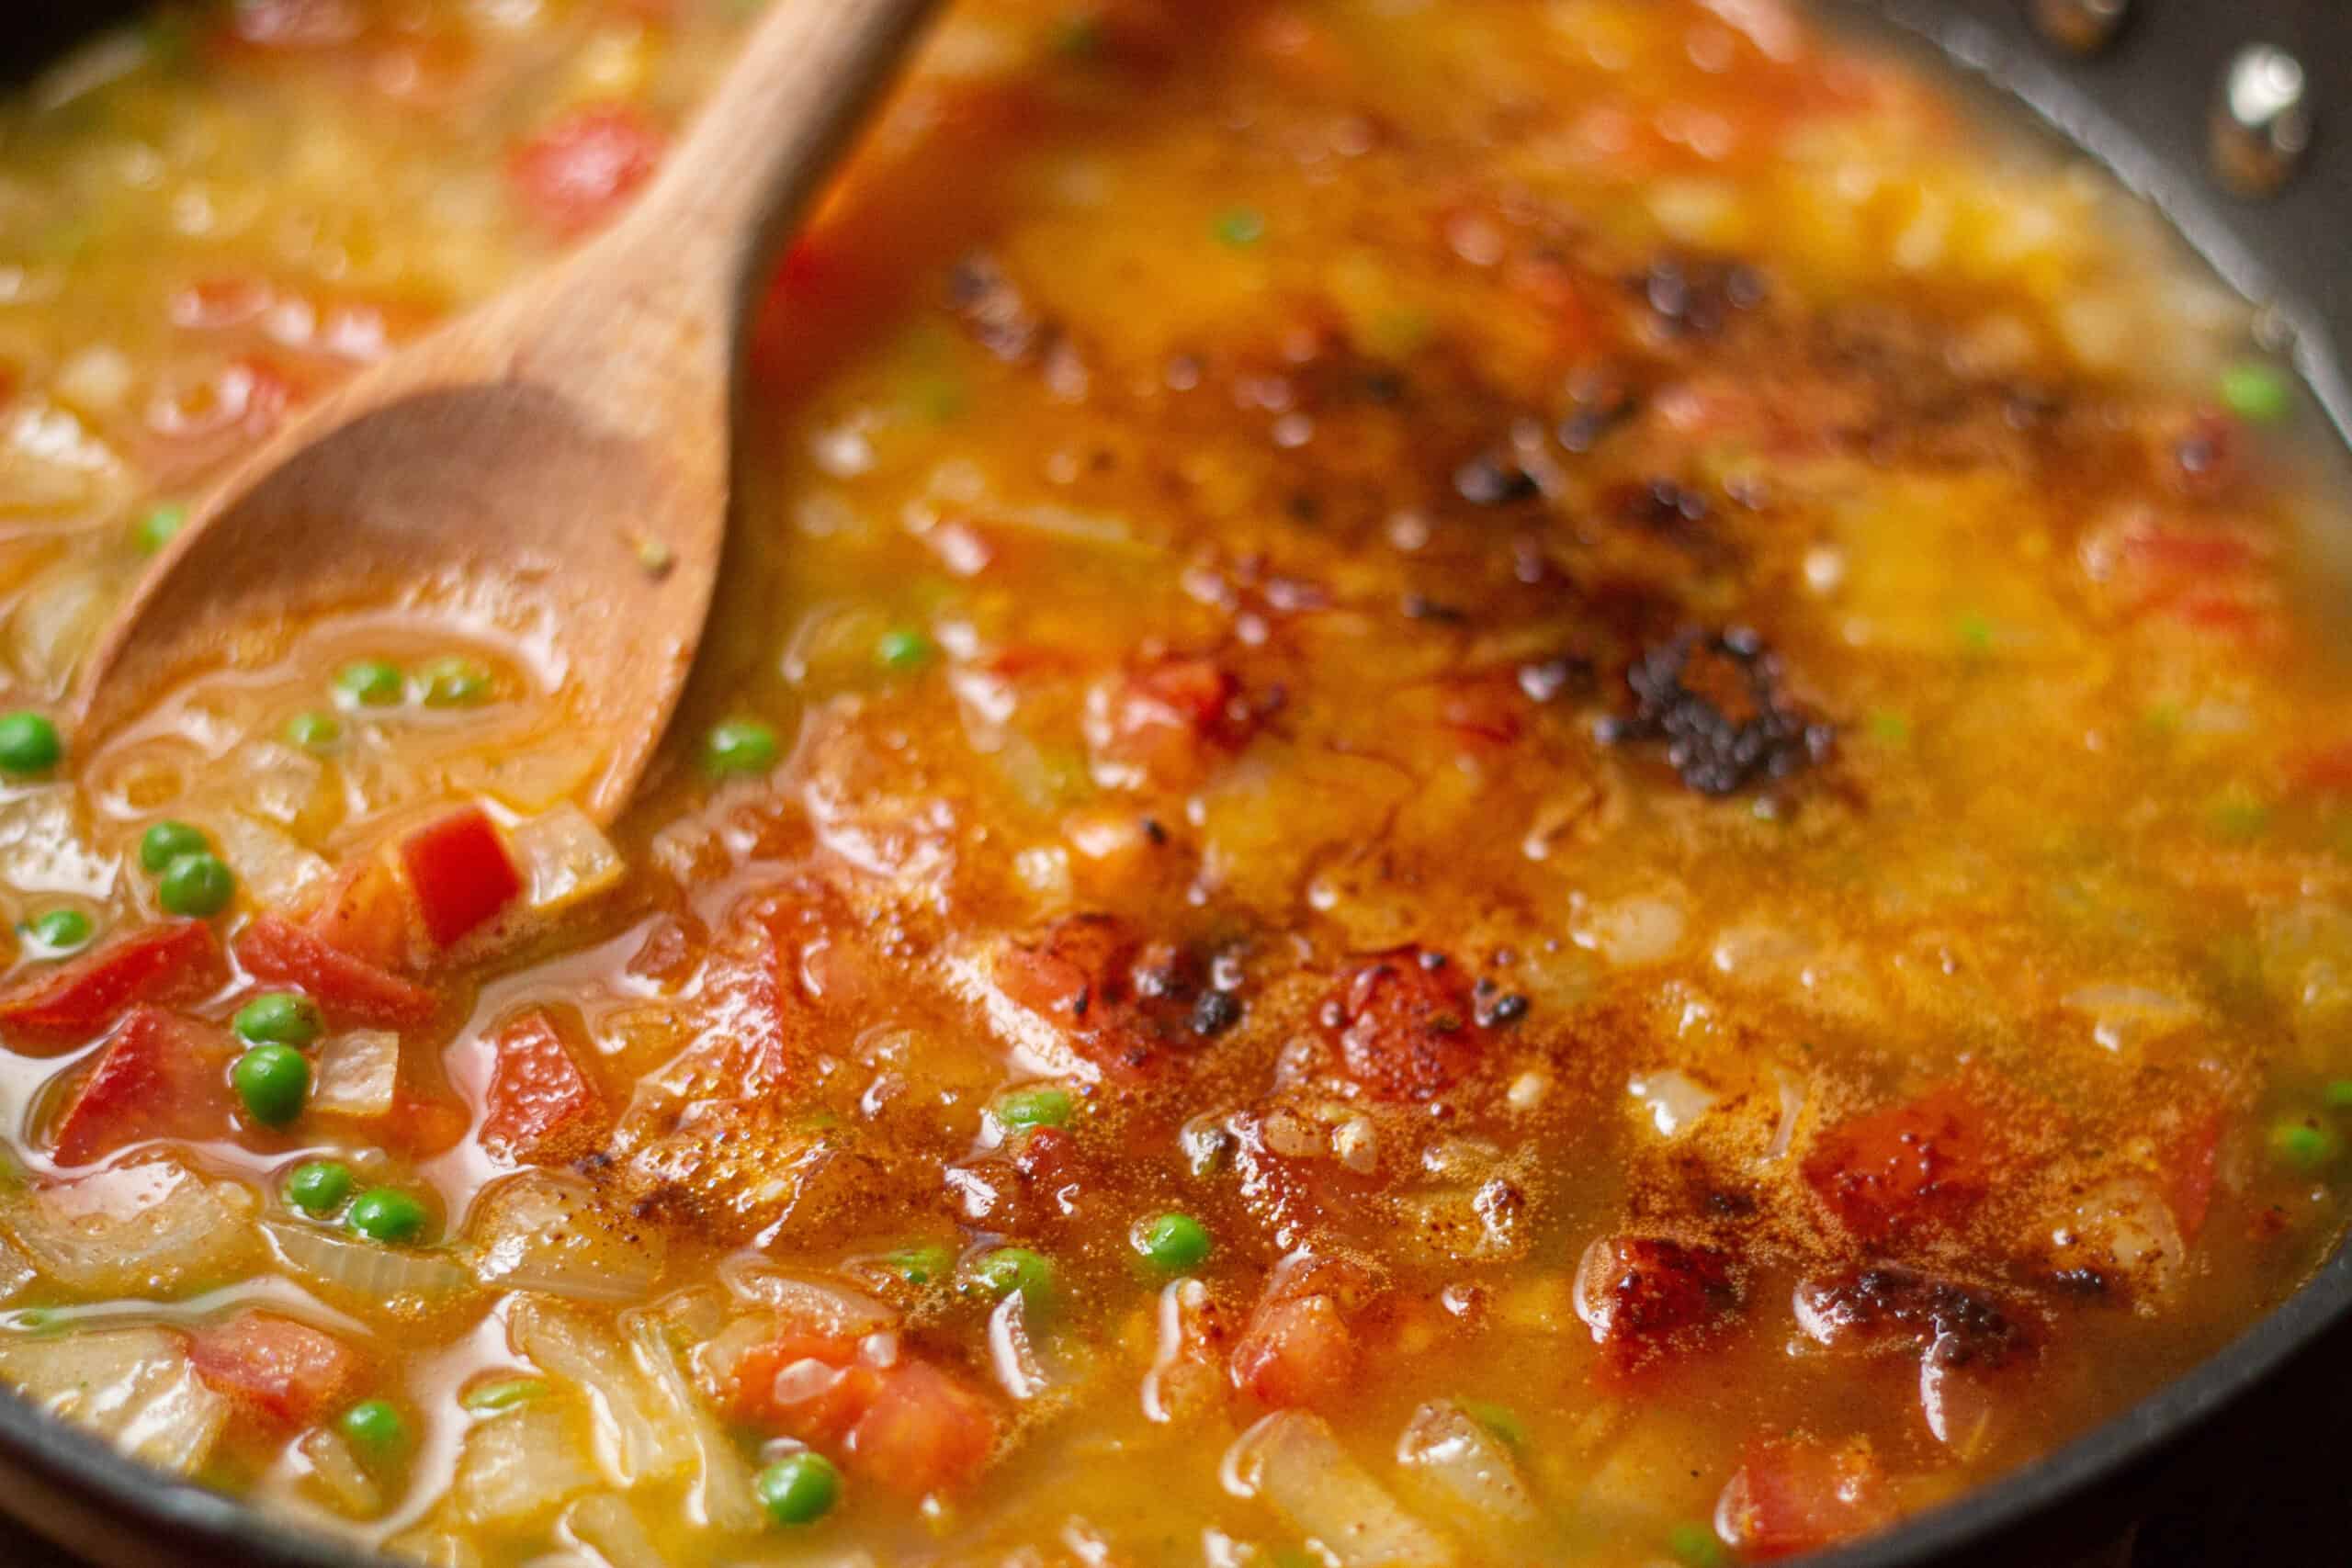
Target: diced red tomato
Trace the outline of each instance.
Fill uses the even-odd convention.
[[[331,947],[388,972],[412,964],[412,906],[401,876],[386,860],[370,856],[346,871],[308,921],[309,928]]]
[[[1236,750],[1247,743],[1257,724],[1242,703],[1240,681],[1214,660],[1204,656],[1170,656],[1137,668],[1091,695],[1087,724],[1089,740],[1102,756],[1136,769],[1162,783],[1182,783],[1196,777],[1216,751]]]
[[[779,1093],[803,1081],[815,1021],[808,999],[794,977],[797,965],[784,922],[772,917],[776,902],[795,895],[778,892],[733,909],[704,969],[701,1000],[708,1023],[703,1044],[678,1064],[673,1074],[691,1098],[756,1097]]]
[[[1406,948],[1363,964],[1350,976],[1334,997],[1326,1016],[1333,1020],[1346,1075],[1374,1094],[1392,1100],[1427,1100],[1447,1091],[1475,1071],[1483,1056],[1482,1031],[1477,1028],[1467,985],[1440,954]]]
[[[910,1497],[956,1489],[974,1479],[989,1461],[996,1444],[998,1422],[994,1410],[978,1392],[944,1371],[919,1360],[904,1362],[883,1372],[871,1404],[848,1435],[847,1450],[859,1468],[882,1484]]]
[[[1278,1407],[1312,1406],[1341,1392],[1353,1378],[1358,1355],[1353,1338],[1332,1296],[1320,1293],[1261,1303],[1246,1325],[1230,1358],[1235,1385],[1261,1404]]]
[[[582,107],[549,125],[515,151],[509,163],[509,175],[528,209],[558,234],[573,235],[608,220],[657,168],[665,143],[662,135],[636,107],[622,103]]]
[[[1150,1074],[1169,1065],[1171,1046],[1193,1039],[1187,1021],[1198,994],[1197,979],[1184,956],[1163,945],[1148,945],[1124,921],[1097,912],[1055,921],[1038,940],[1006,943],[997,952],[990,969],[1005,998],[1041,1016],[1056,1028],[1076,1056],[1107,1072],[1127,1078]]]
[[[424,1158],[448,1151],[463,1138],[473,1122],[465,1109],[445,1098],[421,1096],[403,1086],[396,1090],[392,1110],[381,1124],[384,1142],[413,1158]]]
[[[480,807],[467,807],[413,832],[401,843],[401,856],[427,934],[436,946],[447,948],[495,919],[523,890],[523,881],[502,834]]]
[[[201,998],[226,983],[229,973],[218,937],[208,922],[187,919],[141,929],[19,986],[0,999],[0,1030],[10,1036],[50,1040],[89,1039],[112,1023],[134,1004],[187,1002]]]
[[[1504,270],[1504,286],[1513,294],[1532,304],[1549,325],[1555,353],[1570,357],[1589,350],[1599,333],[1599,322],[1573,270],[1551,256],[1534,255],[1514,258]]]
[[[586,1151],[582,1146],[609,1124],[604,1094],[583,1070],[547,1010],[535,1009],[506,1021],[486,1042],[493,1060],[479,1140],[492,1156],[519,1163],[545,1163]]]
[[[988,1400],[957,1378],[921,1359],[894,1359],[886,1364],[853,1341],[805,1333],[786,1325],[775,1340],[754,1348],[737,1360],[720,1394],[737,1419],[813,1444],[841,1449],[859,1470],[893,1489],[915,1496],[958,1486],[977,1474],[994,1449],[999,1422]]]
[[[301,989],[334,1020],[369,1027],[403,1029],[428,1021],[437,1007],[432,992],[334,946],[316,932],[277,915],[263,914],[247,926],[234,942],[242,965],[259,981]]]
[[[787,1331],[741,1356],[731,1371],[722,1397],[735,1418],[815,1445],[836,1446],[870,1407],[878,1386],[874,1368],[859,1364],[854,1342]]]
[[[1598,1239],[1587,1251],[1576,1285],[1575,1308],[1617,1367],[1623,1370],[1654,1359],[1676,1337],[1726,1315],[1737,1307],[1740,1296],[1731,1276],[1728,1258],[1719,1250],[1655,1237],[1615,1236]]]
[[[2163,1143],[2161,1168],[2165,1199],[2184,1244],[2194,1245],[2209,1214],[2219,1166],[2219,1147],[2225,1120],[2219,1111],[2188,1115]]]
[[[1235,1386],[1261,1404],[1280,1407],[1313,1406],[1342,1392],[1353,1381],[1358,1364],[1358,1344],[1343,1313],[1351,1291],[1365,1286],[1360,1271],[1338,1258],[1291,1259],[1276,1270],[1233,1347],[1227,1365]]]
[[[1768,1561],[1794,1556],[1849,1540],[1892,1523],[1895,1509],[1879,1466],[1868,1444],[1859,1440],[1836,1448],[1801,1438],[1755,1444],[1719,1497],[1715,1522],[1718,1534],[1747,1558]]]
[[[1945,1087],[1913,1102],[1851,1120],[1823,1133],[1803,1168],[1805,1179],[1839,1221],[1859,1238],[1876,1243],[1954,1225],[1964,1220],[1988,1192],[1995,1151],[1983,1111],[1956,1088]]]
[[[54,1156],[60,1165],[85,1165],[135,1143],[165,1136],[199,1138],[223,1135],[231,1125],[231,1093],[225,1075],[234,1049],[220,1032],[148,1006],[135,1009],[103,1049],[60,1116],[55,1130]]]
[[[196,1334],[191,1343],[191,1360],[198,1375],[250,1415],[275,1427],[290,1430],[315,1423],[345,1399],[360,1380],[361,1357],[333,1336],[283,1316],[251,1311],[225,1324]]]

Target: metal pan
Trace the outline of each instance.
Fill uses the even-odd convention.
[[[2334,0],[1823,0],[1833,10],[1913,35],[2025,105],[2161,206],[2222,275],[2266,310],[2339,433],[2352,441],[2352,401],[2340,351],[2352,342],[2352,8]],[[2352,1361],[2352,1253],[2342,1249],[2292,1299],[2195,1371],[2052,1456],[1886,1535],[1817,1559],[1817,1568],[2055,1564],[2111,1552],[2151,1506],[2184,1495],[2234,1530],[2228,1478],[2273,1470],[2305,1431],[2312,1388],[2345,1387]],[[0,1511],[107,1568],[368,1568],[369,1559],[194,1486],[170,1481],[0,1393]],[[0,79],[28,75],[87,33],[136,9],[135,0],[43,0],[0,15]],[[2247,1537],[2211,1534],[2190,1547],[2199,1561],[2248,1561],[2259,1548]]]

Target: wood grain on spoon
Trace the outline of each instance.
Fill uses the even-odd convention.
[[[241,464],[203,504],[124,604],[85,669],[79,692],[82,737],[95,742],[192,673],[275,657],[300,618],[341,608],[402,604],[523,632],[549,644],[563,675],[559,695],[601,742],[605,760],[582,804],[606,821],[625,806],[673,712],[708,614],[729,514],[732,415],[744,319],[775,243],[818,187],[934,0],[774,0],[730,73],[638,206],[610,231],[541,276],[439,330],[326,397]]]

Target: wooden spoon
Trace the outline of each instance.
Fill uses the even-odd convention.
[[[121,607],[81,675],[78,744],[91,745],[146,709],[171,684],[208,669],[245,669],[281,657],[306,617],[390,608],[527,638],[574,728],[604,755],[582,806],[606,822],[626,805],[676,705],[709,609],[729,511],[731,433],[743,332],[765,264],[917,32],[934,0],[775,0],[700,118],[631,213],[544,276],[445,326],[328,395],[244,460],[191,517]]]

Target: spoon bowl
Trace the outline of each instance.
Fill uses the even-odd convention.
[[[610,231],[543,276],[435,332],[318,402],[248,458],[201,504],[119,610],[82,673],[78,707],[82,742],[97,743],[187,678],[282,658],[295,630],[313,617],[368,604],[532,636],[552,647],[566,725],[601,757],[580,805],[603,822],[624,808],[667,727],[703,637],[730,512],[729,451],[740,346],[752,282],[927,15],[933,0],[778,0],[753,28],[737,64],[639,205]]]

